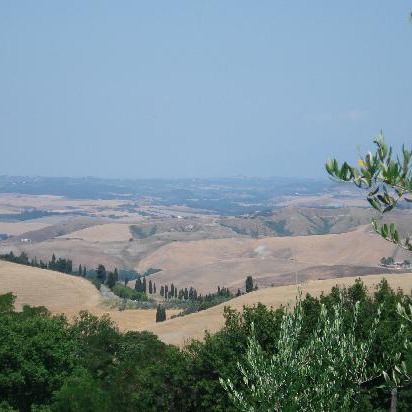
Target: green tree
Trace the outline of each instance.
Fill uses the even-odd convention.
[[[106,285],[111,289],[115,286],[116,282],[116,278],[115,273],[110,271],[107,277]]]
[[[76,364],[76,338],[66,321],[63,317],[50,316],[46,310],[35,310],[31,308],[19,313],[0,314],[0,399],[9,403],[12,407],[22,411],[30,411],[32,405],[38,405],[47,404],[50,400],[53,392],[59,389]]]
[[[156,322],[162,322],[166,320],[166,310],[164,306],[163,305],[159,305],[157,306],[156,317]]]
[[[10,313],[14,311],[14,305],[16,298],[17,297],[10,292],[9,293],[1,295],[0,296],[0,315],[3,314]]]
[[[304,317],[300,298],[295,309],[284,316],[280,328],[280,332],[276,351],[269,359],[254,335],[249,340],[246,359],[237,365],[242,375],[244,386],[238,390],[230,379],[220,380],[236,408],[241,411],[280,411],[289,410],[304,411],[325,410],[329,411],[342,410],[353,410],[361,392],[361,385],[379,375],[380,371],[367,367],[380,318],[374,319],[367,339],[363,340],[356,335],[359,312],[359,304],[355,304],[351,325],[345,325],[345,312],[342,299],[334,306],[331,312],[322,306],[317,327],[313,331],[308,339],[302,345],[302,336]]]
[[[78,270],[78,276],[82,276],[83,273],[82,266],[80,263]]]
[[[251,275],[248,275],[245,282],[245,289],[246,293],[252,292],[254,289],[253,279]]]
[[[97,278],[100,282],[101,283],[105,283],[107,274],[105,266],[101,264],[99,264],[96,270]]]
[[[153,292],[153,287],[152,282],[149,278],[149,284],[148,286],[149,294],[152,294]]]
[[[140,276],[136,279],[135,288],[135,290],[138,292],[142,292],[143,290],[143,286]]]
[[[65,381],[62,387],[53,396],[52,410],[63,412],[69,412],[82,411],[86,412],[107,411],[107,400],[104,395],[104,393],[99,387],[98,383],[85,368],[77,368]]]

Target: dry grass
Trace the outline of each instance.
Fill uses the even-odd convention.
[[[0,232],[8,234],[12,236],[17,236],[24,233],[37,230],[42,229],[49,226],[50,224],[41,221],[33,220],[32,221],[12,222],[0,222]]]
[[[161,340],[167,343],[182,346],[191,339],[203,339],[205,330],[215,332],[222,328],[224,324],[223,312],[224,306],[229,306],[234,309],[241,311],[244,305],[251,306],[260,302],[265,305],[277,308],[281,305],[286,305],[295,302],[298,290],[296,285],[284,286],[264,289],[241,296],[223,304],[211,308],[207,310],[182,317],[172,319],[165,322],[147,327],[148,330],[158,335]],[[353,283],[355,279],[354,277],[344,277],[346,278],[311,281],[301,286],[303,294],[309,293],[314,296],[318,296],[323,292],[328,293],[334,285],[338,285],[347,286]],[[409,293],[412,289],[412,273],[406,274],[384,275],[393,289],[400,288]],[[383,275],[371,275],[362,277],[362,281],[370,288],[376,286],[382,279]]]
[[[114,223],[109,223],[96,226],[73,232],[69,234],[61,237],[67,239],[80,239],[89,242],[113,242],[128,241],[132,236],[129,228],[130,224]]]
[[[96,315],[100,316],[107,314],[112,318],[122,331],[144,329],[155,322],[155,310],[131,310],[121,311],[105,308],[104,301],[97,289],[85,279],[56,272],[14,264],[9,262],[0,261],[0,294],[12,292],[17,296],[16,309],[20,311],[23,305],[44,306],[53,313],[65,314],[70,320],[82,310],[87,310]],[[168,316],[178,313],[178,310],[168,310]]]
[[[224,325],[223,310],[224,306],[229,305],[236,310],[242,310],[243,305],[252,305],[260,302],[268,306],[278,307],[295,301],[297,290],[297,285],[263,289],[234,299],[227,303],[188,316],[171,319],[159,324],[155,324],[155,310],[134,310],[120,311],[106,308],[104,300],[92,284],[84,279],[51,271],[0,261],[0,294],[10,292],[17,295],[16,309],[20,310],[25,303],[32,306],[44,306],[54,313],[63,313],[71,320],[80,310],[87,310],[96,315],[101,316],[107,313],[118,326],[121,331],[136,330],[148,330],[158,335],[164,342],[182,346],[190,339],[203,339],[205,329],[214,332],[220,329]],[[309,293],[318,297],[323,290],[326,294],[334,285],[349,285],[354,282],[355,277],[344,277],[346,278],[310,281],[302,285],[303,294]],[[400,287],[408,292],[412,289],[412,273],[384,275],[394,289]],[[381,281],[383,275],[369,275],[361,278],[368,287],[372,287]],[[167,310],[168,317],[178,313],[178,310]]]
[[[397,260],[408,256],[374,233],[370,233],[368,225],[348,233],[323,235],[319,236],[273,237],[258,239],[243,238],[213,239],[185,242],[174,242],[160,248],[142,260],[137,268],[140,273],[150,267],[161,268],[163,271],[151,276],[158,285],[172,282],[179,287],[195,286],[200,293],[215,290],[218,285],[231,287],[233,289],[243,286],[246,277],[249,273],[256,279],[269,279],[274,285],[291,283],[289,273],[302,272],[316,265],[317,270],[310,272],[310,279],[334,276],[340,276],[340,266],[367,267],[372,274],[370,267],[377,268],[382,256],[396,256]],[[337,267],[334,273],[333,267]]]

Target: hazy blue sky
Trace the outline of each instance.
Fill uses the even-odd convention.
[[[324,158],[332,154],[342,159],[355,157],[357,144],[369,149],[373,137],[382,128],[390,141],[397,145],[407,142],[412,147],[412,25],[407,21],[412,5],[407,0],[280,1],[205,1],[14,1],[0,0],[0,98],[1,174],[65,176],[140,177],[283,176],[324,176]]]

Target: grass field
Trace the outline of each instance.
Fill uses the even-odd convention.
[[[155,309],[122,311],[106,308],[104,299],[93,285],[85,279],[56,272],[14,264],[9,262],[0,261],[0,294],[12,292],[17,295],[16,309],[20,311],[23,305],[44,306],[53,313],[60,313],[65,315],[70,319],[77,315],[81,310],[87,310],[96,315],[100,316],[107,314],[114,320],[122,331],[144,329],[155,322]],[[179,312],[176,310],[168,310],[168,317]]]
[[[228,287],[235,291],[239,288],[243,288],[246,276],[250,274],[256,279],[259,286],[265,286],[295,283],[295,272],[298,281],[342,276],[342,266],[346,266],[345,272],[352,270],[353,275],[379,273],[379,260],[384,256],[393,256],[398,260],[402,260],[408,255],[370,231],[370,224],[349,233],[321,235],[286,237],[269,237],[258,239],[244,238],[232,238],[170,243],[158,249],[140,261],[137,269],[140,273],[150,267],[160,267],[163,271],[151,276],[157,285],[172,282],[179,287],[193,286],[202,293],[216,289],[218,285]]]
[[[120,311],[106,308],[105,302],[97,290],[91,283],[84,279],[51,271],[0,261],[0,294],[10,292],[17,294],[16,309],[21,309],[23,305],[44,306],[54,313],[61,313],[71,319],[82,310],[87,310],[99,316],[108,314],[122,331],[135,330],[148,330],[158,335],[164,342],[182,346],[190,339],[202,339],[205,331],[215,332],[223,326],[223,308],[228,305],[237,310],[242,310],[244,305],[253,305],[260,302],[268,306],[278,307],[294,302],[298,289],[297,285],[293,285],[262,289],[239,297],[228,302],[198,313],[172,319],[159,324],[155,324],[155,310],[134,310]],[[345,278],[310,281],[302,285],[303,294],[310,293],[315,296],[319,296],[322,291],[326,293],[335,285],[351,285],[354,281],[355,277],[343,277]],[[412,273],[404,274],[398,273],[385,276],[393,288],[401,288],[408,292],[412,291]],[[370,289],[382,280],[383,275],[369,275],[361,278]],[[168,319],[179,310],[167,310]]]
[[[213,332],[217,331],[224,325],[223,310],[225,306],[229,306],[234,309],[241,310],[244,305],[251,306],[260,302],[270,307],[278,308],[281,305],[294,304],[298,291],[298,285],[290,285],[264,289],[241,296],[223,304],[213,307],[204,311],[181,317],[168,320],[162,323],[149,325],[146,329],[156,334],[163,341],[175,345],[182,346],[191,339],[202,339],[206,330]],[[310,281],[301,285],[303,296],[308,293],[314,296],[318,296],[323,292],[328,293],[334,285],[343,285],[347,286],[353,283],[356,278],[352,277],[344,277],[346,278]],[[392,288],[397,289],[398,287],[402,288],[405,292],[410,293],[412,289],[412,273],[406,274],[394,274],[385,276]],[[362,277],[362,281],[372,290],[382,279],[383,275],[370,275]]]

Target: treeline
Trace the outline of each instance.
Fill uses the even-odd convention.
[[[259,362],[266,364],[274,354],[287,352],[284,326],[288,311],[283,307],[275,310],[261,304],[245,308],[243,312],[225,308],[225,326],[216,334],[206,334],[204,341],[191,341],[182,350],[159,341],[157,337],[147,332],[133,332],[121,333],[106,316],[100,319],[83,311],[74,323],[68,323],[62,316],[52,316],[46,309],[25,307],[20,313],[13,310],[14,297],[8,293],[0,298],[0,410],[11,411],[120,411],[224,411],[233,412],[238,410],[221,382],[230,381],[252,410],[259,411],[261,403],[270,400],[261,398],[259,388],[267,379],[246,383],[238,364],[244,365],[248,358],[251,342],[259,346]],[[333,401],[336,407],[322,410],[380,411],[389,410],[393,388],[397,389],[397,411],[409,411],[412,403],[412,387],[410,379],[400,376],[396,383],[391,382],[395,365],[404,365],[408,374],[412,376],[412,358],[409,343],[412,338],[412,324],[399,315],[397,305],[407,310],[412,301],[410,296],[399,290],[393,291],[384,279],[371,294],[359,279],[351,288],[333,288],[331,293],[315,297],[308,295],[302,298],[298,314],[300,327],[292,333],[297,337],[293,351],[281,366],[271,365],[270,373],[277,374],[292,384],[278,392],[283,407],[276,409],[274,403],[269,410],[301,410],[296,403],[303,395],[310,401]],[[371,379],[355,381],[342,379],[343,375],[350,375],[352,367],[337,369],[326,367],[334,362],[356,362],[358,354],[345,358],[332,356],[325,364],[325,350],[314,350],[309,358],[302,358],[306,366],[302,369],[294,369],[294,361],[311,342],[314,335],[322,344],[325,331],[320,326],[319,319],[330,315],[330,327],[339,327],[342,335],[351,335],[360,348],[368,347],[368,354],[362,367],[366,371],[374,371]],[[320,388],[327,386],[332,395],[327,399],[317,398]],[[300,376],[306,378],[304,391],[294,393]],[[327,377],[330,372],[334,377],[318,385],[320,377]],[[318,367],[314,376],[305,376],[306,371],[311,371]],[[252,393],[247,391],[248,384],[257,385]],[[336,326],[336,309],[338,304],[340,319]],[[276,395],[276,387],[270,386],[271,396]],[[334,350],[347,354],[338,344]],[[371,329],[375,331],[373,341],[369,340]],[[258,375],[262,370],[257,366],[254,370]],[[385,381],[384,372],[391,378]]]
[[[27,254],[25,252],[21,252],[20,255],[15,255],[12,251],[9,253],[0,255],[0,259],[24,265],[62,272],[62,273],[73,274],[73,267],[71,259],[60,258],[56,259],[54,252],[50,261],[37,260],[37,258],[29,259]],[[84,268],[84,277],[86,272],[86,268]]]

